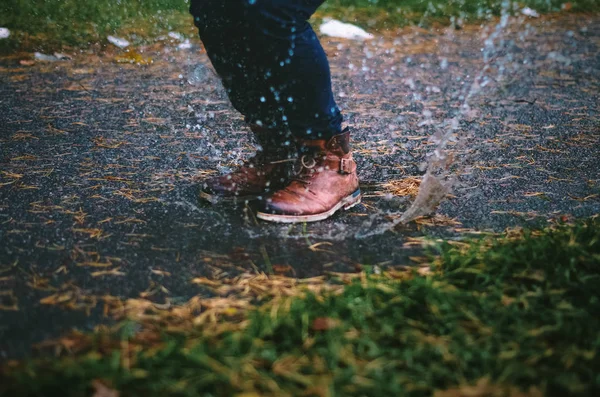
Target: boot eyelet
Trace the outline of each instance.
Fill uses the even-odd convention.
[[[306,155],[303,155],[300,160],[301,160],[301,162],[302,166],[308,169],[309,169],[313,168],[316,164],[316,159],[315,161],[314,157],[308,156],[309,160],[310,158],[310,162],[308,165],[306,162]]]

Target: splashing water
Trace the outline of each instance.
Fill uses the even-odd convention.
[[[439,204],[450,191],[450,183],[444,183],[439,178],[434,176],[428,172],[425,175],[421,183],[417,197],[411,206],[400,218],[400,222],[406,223],[417,218],[434,212]]]
[[[457,143],[456,149],[464,147],[465,143],[471,135],[468,131],[459,130],[460,122],[465,119],[473,119],[476,113],[470,106],[470,102],[474,96],[479,94],[489,81],[486,75],[497,58],[498,48],[502,46],[502,37],[509,23],[511,2],[503,0],[501,18],[493,32],[484,40],[483,57],[484,64],[482,68],[473,80],[467,91],[459,112],[455,117],[443,123],[445,129],[441,129],[428,140],[436,145],[435,150],[429,155],[425,174],[422,181],[416,198],[407,211],[403,213],[401,217],[393,222],[390,229],[400,223],[407,223],[419,217],[433,213],[442,201],[450,192],[459,171],[450,167],[455,161],[455,152],[448,149],[449,143]],[[499,68],[500,72],[505,68]],[[459,164],[458,169],[462,168]]]
[[[392,214],[380,212],[365,222],[358,231],[349,229],[338,230],[334,233],[327,233],[332,240],[347,238],[353,235],[356,239],[384,233],[401,223],[407,223],[419,217],[433,213],[444,199],[456,185],[460,169],[466,167],[463,163],[457,162],[458,156],[457,152],[465,147],[472,133],[461,126],[461,122],[474,119],[478,110],[471,107],[475,98],[480,97],[484,89],[490,82],[499,80],[502,74],[509,70],[502,62],[512,60],[510,53],[502,54],[505,45],[504,38],[509,23],[519,18],[511,16],[511,1],[503,1],[501,8],[501,17],[496,25],[487,28],[481,38],[482,68],[457,93],[459,101],[456,113],[449,118],[435,121],[431,111],[427,110],[423,111],[423,122],[418,125],[435,129],[429,140],[436,148],[428,155],[426,163],[420,169],[425,172],[418,193],[412,205],[402,214]],[[242,151],[230,151],[225,153],[219,143],[222,137],[204,130],[204,124],[211,121],[211,111],[206,109],[195,109],[190,106],[189,110],[195,117],[198,123],[187,127],[203,136],[204,145],[195,153],[216,162],[219,173],[229,172],[231,166],[244,157]],[[187,76],[187,83],[191,86],[216,85],[219,99],[225,98],[225,93],[219,80],[210,67],[203,64],[195,67]],[[453,53],[440,58],[440,70],[446,71]],[[247,229],[253,238],[271,233],[267,230]],[[298,234],[284,235],[288,238],[306,238],[306,233]],[[190,203],[180,200],[180,204],[196,212],[197,208],[191,208]],[[406,83],[415,91],[416,86],[413,80],[409,78]],[[425,102],[420,95],[414,93],[413,97],[415,101]],[[426,87],[434,92],[441,92],[439,87]],[[462,23],[452,23],[449,32]],[[397,215],[391,222],[387,219],[387,215]],[[314,237],[325,237],[318,232]],[[363,72],[367,70],[363,61]],[[196,160],[189,158],[193,165]],[[366,50],[367,59],[371,57]],[[461,159],[465,156],[461,153]]]

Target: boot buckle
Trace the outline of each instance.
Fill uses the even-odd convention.
[[[352,158],[342,158],[340,161],[340,168],[339,172],[343,174],[350,174],[356,171],[356,164]]]

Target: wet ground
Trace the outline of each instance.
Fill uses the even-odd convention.
[[[515,21],[499,35],[492,49],[483,50],[485,37],[497,27],[495,23],[456,30],[407,28],[365,43],[325,38],[323,43],[330,57],[336,94],[353,133],[355,153],[365,196],[361,205],[321,223],[287,226],[257,222],[245,203],[211,206],[197,203],[197,183],[207,175],[228,170],[253,151],[253,144],[239,114],[230,107],[198,41],[191,50],[180,50],[168,40],[136,48],[142,55],[136,60],[153,59],[150,65],[127,64],[122,51],[112,48],[73,54],[73,60],[22,65],[23,56],[0,58],[0,359],[27,354],[32,344],[74,327],[85,330],[109,319],[103,316],[103,301],[109,298],[146,297],[159,303],[183,301],[205,291],[190,281],[196,276],[221,277],[245,271],[263,271],[302,277],[332,272],[355,271],[366,265],[390,266],[411,265],[411,257],[422,255],[421,237],[458,238],[468,232],[501,231],[508,227],[545,225],[554,221],[591,216],[600,212],[600,17],[565,15],[553,18]],[[457,184],[452,194],[441,206],[436,216],[390,230],[388,225],[408,207],[427,154],[434,148],[427,138],[447,125],[464,104],[474,78],[486,67],[482,53],[490,56],[484,87],[474,87],[466,101],[472,109],[461,116],[458,134],[470,137],[457,150]]]

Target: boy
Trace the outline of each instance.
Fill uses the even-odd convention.
[[[261,147],[254,157],[245,162],[239,169],[229,174],[208,179],[204,182],[201,196],[211,201],[215,199],[256,196],[260,198],[257,215],[259,219],[277,222],[310,222],[328,218],[341,208],[347,209],[359,203],[361,197],[355,163],[350,150],[348,129],[342,130],[342,116],[333,96],[328,60],[315,33],[307,21],[324,0],[192,0],[190,10],[208,55],[223,84],[234,107],[243,114]]]

